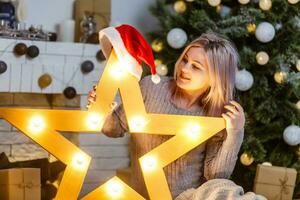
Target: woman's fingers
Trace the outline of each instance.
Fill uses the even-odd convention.
[[[236,117],[233,113],[229,112],[225,113],[232,119],[235,119]]]
[[[229,116],[225,113],[223,113],[222,116],[226,121],[229,120],[230,120],[230,116]]]
[[[243,109],[241,105],[235,101],[230,101],[230,103],[234,105],[239,112],[243,112]]]
[[[94,91],[90,91],[88,94],[88,100],[89,102],[93,102],[93,104],[96,100],[96,93]]]
[[[238,114],[239,111],[233,106],[229,105],[224,106],[225,108],[235,114]]]

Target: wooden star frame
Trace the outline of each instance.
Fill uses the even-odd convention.
[[[126,66],[122,66],[122,62],[117,59],[114,50],[112,52],[97,86],[97,101],[87,110],[60,110],[38,109],[10,108],[0,108],[0,117],[6,120],[66,165],[66,168],[55,199],[58,200],[73,200],[77,199],[90,163],[92,158],[61,135],[58,131],[79,132],[98,132],[101,130],[106,118],[112,110],[111,105],[119,89],[121,96],[129,128],[129,133],[140,134],[149,134],[174,135],[172,138],[160,145],[143,156],[139,160],[150,199],[157,200],[171,200],[172,198],[163,169],[163,168],[225,128],[225,122],[223,118],[161,114],[147,113],[145,107],[137,79],[125,70]],[[113,199],[140,200],[144,199],[143,197],[123,182],[118,177],[114,177],[107,182],[84,197],[83,200],[102,199]]]

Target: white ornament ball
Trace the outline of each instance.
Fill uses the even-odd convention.
[[[300,99],[296,104],[297,109],[300,110]]]
[[[266,11],[271,9],[272,5],[272,1],[270,0],[260,0],[259,2],[259,6],[261,9]]]
[[[239,71],[236,74],[235,86],[238,90],[242,91],[246,91],[250,89],[252,86],[254,82],[254,79],[252,74],[248,71],[244,69]]]
[[[295,4],[299,2],[299,0],[289,0],[287,1],[291,4]]]
[[[227,6],[222,5],[220,11],[220,16],[223,18],[229,15],[230,15],[231,11],[231,8]]]
[[[187,35],[185,31],[183,29],[179,28],[175,28],[171,30],[170,30],[167,35],[167,41],[169,45],[170,46],[175,49],[177,49],[182,48],[185,44],[187,40]]]
[[[286,128],[285,129],[283,134],[283,138],[286,143],[292,146],[296,146],[296,145],[300,144],[300,127],[295,125],[291,125]]]
[[[163,64],[160,64],[156,66],[156,70],[157,74],[163,76],[167,75],[168,71],[168,70],[167,66]]]
[[[249,0],[237,0],[240,2],[238,3],[244,4],[244,5],[249,3],[251,1]]]
[[[210,5],[214,7],[218,6],[221,2],[221,0],[208,0],[209,5]]]
[[[255,34],[256,37],[260,42],[265,43],[269,42],[274,38],[275,34],[275,30],[272,24],[268,22],[263,22],[261,23],[260,23],[256,29]]]
[[[297,70],[300,71],[300,59],[298,59],[296,66]]]
[[[269,56],[266,52],[262,51],[258,53],[257,52],[256,58],[257,62],[259,65],[263,65],[267,64],[269,60]]]

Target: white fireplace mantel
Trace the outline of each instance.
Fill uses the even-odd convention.
[[[75,88],[78,94],[85,95],[91,90],[93,84],[97,83],[104,67],[104,62],[98,62],[96,58],[96,53],[100,50],[100,46],[91,44],[54,42],[36,41],[26,40],[6,39],[0,38],[0,60],[6,62],[8,68],[6,72],[0,75],[0,92],[27,93],[63,93],[63,91],[66,87],[71,86]],[[37,58],[31,59],[25,56],[17,57],[13,52],[15,45],[20,42],[25,43],[28,47],[31,45],[36,45],[39,49],[40,54]],[[52,78],[52,83],[47,88],[41,89],[38,84],[39,77],[46,73],[50,74]],[[93,71],[87,74],[83,74],[81,71],[81,63],[87,60],[93,61],[95,67]]]

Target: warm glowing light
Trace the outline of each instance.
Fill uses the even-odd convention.
[[[186,133],[189,138],[193,139],[197,139],[200,135],[201,128],[199,124],[193,123],[192,123],[188,125],[186,129]]]
[[[89,128],[90,129],[96,129],[100,128],[101,122],[103,118],[100,114],[94,113],[90,113],[87,118],[87,125]]]
[[[266,11],[271,9],[272,5],[272,1],[270,0],[260,0],[259,3],[259,5],[261,9]]]
[[[142,131],[144,128],[147,122],[146,121],[145,117],[141,116],[135,116],[137,117],[133,117],[130,121],[132,122],[130,123],[133,131]]]
[[[154,170],[157,166],[157,159],[153,156],[149,156],[145,157],[140,159],[142,159],[141,164],[142,162],[142,167],[145,172],[150,172]]]
[[[108,182],[107,187],[107,191],[110,196],[114,198],[117,198],[121,196],[123,192],[124,188],[121,182],[120,182],[116,180],[112,180]]]
[[[29,127],[30,132],[37,133],[41,132],[45,127],[45,123],[43,117],[39,116],[36,116],[32,117],[29,123],[28,129]]]
[[[115,79],[117,80],[121,79],[124,75],[125,73],[125,69],[123,68],[122,67],[120,63],[118,62],[117,62],[111,67],[110,72],[111,76]]]
[[[86,170],[85,167],[86,169],[87,160],[85,155],[81,153],[78,153],[74,155],[72,161],[72,163],[73,167],[79,170]]]

